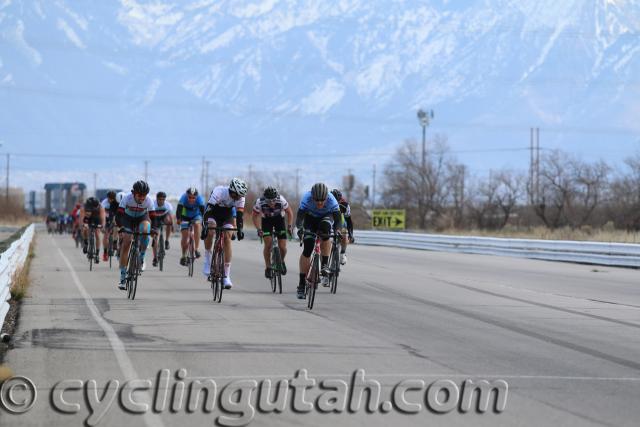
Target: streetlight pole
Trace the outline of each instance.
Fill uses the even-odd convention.
[[[420,195],[418,203],[419,207],[420,223],[421,228],[425,227],[425,213],[424,211],[426,179],[426,129],[434,115],[433,110],[426,112],[420,108],[417,113],[417,117],[422,128],[422,141],[421,164],[421,168],[420,172],[421,178],[421,184]]]

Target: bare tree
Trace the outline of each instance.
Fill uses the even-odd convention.
[[[432,143],[423,169],[417,144],[415,141],[406,141],[395,153],[391,162],[387,164],[384,170],[383,201],[386,206],[406,208],[409,212],[410,216],[416,219],[416,225],[422,229],[426,228],[428,222],[433,223],[436,218],[445,212],[451,192],[451,183],[450,174],[454,167],[455,162],[449,153],[449,149],[445,137],[437,135]]]

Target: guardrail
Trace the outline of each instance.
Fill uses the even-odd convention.
[[[609,266],[640,267],[640,245],[619,243],[543,240],[477,237],[467,236],[450,236],[414,233],[373,231],[355,230],[356,243],[360,244],[426,250],[506,256],[546,260],[572,262]]]
[[[17,270],[24,265],[34,233],[34,225],[32,224],[27,228],[19,239],[13,242],[7,250],[0,254],[0,327],[3,323],[9,308],[8,302],[11,297],[10,288],[12,279]]]

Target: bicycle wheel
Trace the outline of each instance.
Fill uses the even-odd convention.
[[[217,302],[220,303],[222,299],[222,295],[224,288],[224,280],[225,276],[224,265],[224,250],[221,246],[216,256],[217,272],[216,276],[218,277],[219,290]]]
[[[319,257],[316,255],[314,258],[311,268],[310,280],[307,284],[308,288],[309,288],[307,297],[308,307],[310,309],[312,309],[314,304],[316,291],[319,280]]]
[[[113,235],[110,230],[109,233],[108,249],[109,261],[109,267],[111,270],[112,266],[113,248]]]
[[[280,295],[282,292],[282,261],[280,249],[277,246],[275,249],[275,261],[277,265],[277,271],[276,275],[277,285]],[[274,291],[275,293],[275,288]]]
[[[330,268],[330,293],[335,294],[337,290],[337,285],[340,269],[340,259],[339,246],[334,243],[332,250]]]
[[[89,237],[88,250],[87,255],[89,259],[90,271],[92,271],[93,261],[94,251],[95,253],[94,246],[94,236],[93,232],[90,228],[89,231],[90,235]]]
[[[193,276],[195,255],[194,242],[192,237],[192,233],[191,232],[189,236],[188,257],[188,276],[191,277]]]
[[[273,247],[271,252],[270,273],[270,281],[272,293],[276,293],[277,283],[278,268],[277,253],[277,248]]]
[[[137,242],[135,239],[131,246],[129,253],[129,261],[128,268],[127,277],[128,299],[134,300],[137,288],[138,266],[138,261],[139,259],[137,251]]]
[[[157,245],[158,249],[158,261],[159,271],[163,271],[163,262],[165,254],[164,243],[164,237],[161,229],[160,235],[159,236]]]

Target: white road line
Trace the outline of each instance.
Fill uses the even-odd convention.
[[[516,379],[549,380],[585,381],[637,382],[640,382],[640,377],[606,377],[584,376],[564,376],[542,375],[518,375],[510,374],[506,375],[490,373],[484,374],[458,374],[436,373],[370,373],[365,371],[366,378],[375,379],[378,377],[391,377],[405,379],[436,378],[454,378],[477,379]],[[231,380],[240,379],[267,379],[280,378],[289,379],[294,377],[295,371],[288,374],[246,375],[210,376],[188,376],[187,379],[227,379]],[[315,378],[350,378],[354,373],[336,373],[332,374],[308,372],[308,376]]]
[[[84,300],[94,319],[103,330],[112,348],[119,366],[126,380],[141,379],[136,372],[131,361],[126,352],[125,346],[111,325],[104,319],[80,280],[71,264],[53,238],[51,240],[58,250],[61,257],[67,266],[77,288]],[[165,427],[160,417],[149,411],[144,414],[144,421],[147,427]],[[148,393],[139,393],[146,399],[151,409],[152,398]]]

